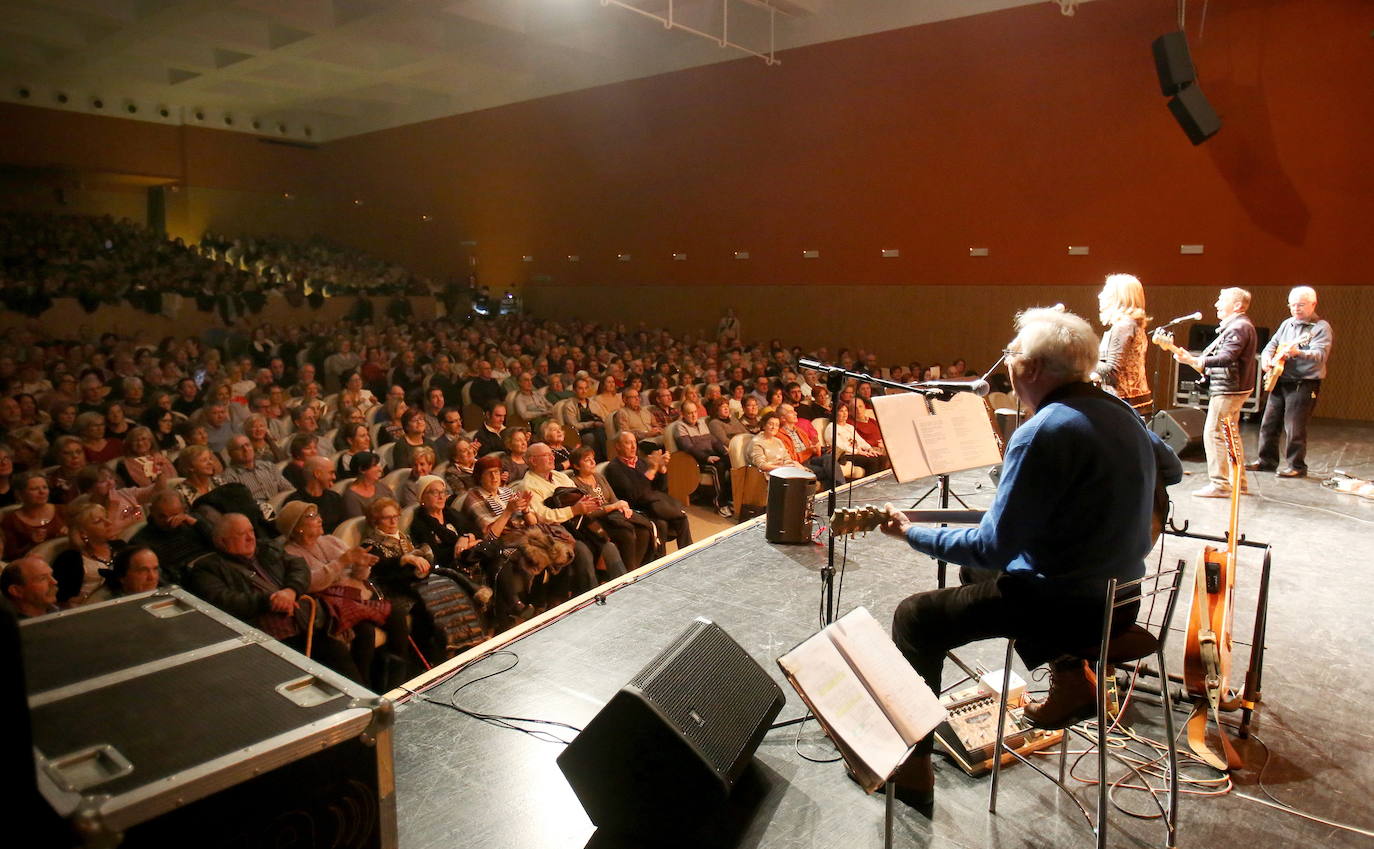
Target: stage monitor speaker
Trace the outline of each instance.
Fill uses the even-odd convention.
[[[781,467],[772,471],[769,475],[765,540],[771,543],[806,543],[810,541],[812,525],[810,513],[811,495],[817,477],[807,470],[790,467]]]
[[[557,762],[594,825],[609,831],[665,835],[693,831],[723,806],[785,701],[783,692],[762,667],[716,624],[699,618],[613,697],[557,758]]]
[[[1185,452],[1201,448],[1206,414],[1206,410],[1184,407],[1157,412],[1151,420],[1151,430],[1159,436],[1177,455],[1182,456]]]
[[[1152,48],[1158,77],[1162,94],[1167,97],[1174,95],[1184,88],[1195,82],[1196,76],[1185,34],[1180,31],[1165,34],[1155,39]]]
[[[1194,84],[1181,89],[1168,103],[1168,107],[1194,146],[1199,145],[1217,133],[1221,127],[1221,120],[1206,98],[1198,85]]]

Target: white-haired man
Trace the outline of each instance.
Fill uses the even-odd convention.
[[[1144,558],[1152,547],[1151,512],[1157,477],[1169,484],[1182,479],[1178,458],[1148,429],[1128,405],[1094,387],[1088,380],[1097,359],[1098,341],[1091,327],[1078,316],[1053,309],[1032,309],[1017,317],[1018,334],[1005,353],[1015,392],[1035,415],[1015,431],[1007,446],[1002,474],[994,503],[976,528],[918,528],[894,509],[883,531],[904,538],[913,549],[961,566],[961,586],[918,593],[899,603],[893,622],[893,640],[919,674],[938,693],[945,652],[969,642],[998,636],[1015,638],[1018,652],[1029,669],[1052,661],[1049,698],[1025,709],[1031,721],[1044,727],[1063,728],[1093,712],[1095,691],[1075,650],[1095,643],[1100,635],[1103,600],[1108,579],[1133,580],[1144,575]],[[899,799],[925,811],[933,802],[932,738],[926,737],[896,776]],[[1134,621],[1135,609],[1123,610],[1116,626],[1123,630]]]
[[[1261,424],[1257,461],[1246,465],[1247,469],[1258,471],[1276,471],[1278,478],[1297,478],[1306,476],[1307,427],[1316,405],[1322,381],[1326,375],[1333,338],[1330,324],[1317,316],[1317,295],[1312,287],[1300,286],[1291,290],[1288,297],[1290,316],[1281,323],[1261,354],[1261,369],[1267,373],[1279,366],[1282,372],[1268,398]],[[1280,437],[1285,431],[1287,435],[1284,468],[1279,468]]]

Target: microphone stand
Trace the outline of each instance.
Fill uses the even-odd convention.
[[[824,602],[823,627],[834,622],[835,536],[833,530],[833,518],[837,508],[837,486],[836,475],[839,471],[838,416],[832,411],[830,426],[831,432],[831,485],[827,494],[828,542],[827,564],[821,571]],[[927,388],[876,377],[864,373],[850,371],[839,366],[802,358],[798,362],[799,367],[811,369],[826,374],[826,385],[838,410],[838,397],[846,381],[850,379],[908,392],[916,392],[927,397],[942,397],[948,393],[944,390]]]

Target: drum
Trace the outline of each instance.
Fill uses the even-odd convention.
[[[794,467],[785,467],[772,470],[769,475],[765,537],[769,543],[809,543],[812,528],[811,515],[811,496],[816,479],[815,475],[808,470]]]

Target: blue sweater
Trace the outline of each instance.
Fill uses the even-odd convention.
[[[1121,402],[1085,383],[1072,383],[1050,393],[1035,416],[1017,429],[1008,444],[995,502],[976,528],[937,528],[912,525],[906,534],[912,548],[952,563],[1025,574],[1057,581],[1101,583],[1112,577],[1128,581],[1144,575],[1143,559],[1152,547],[1150,527],[1152,500],[1157,474],[1169,485],[1181,480],[1183,470],[1176,456]]]

